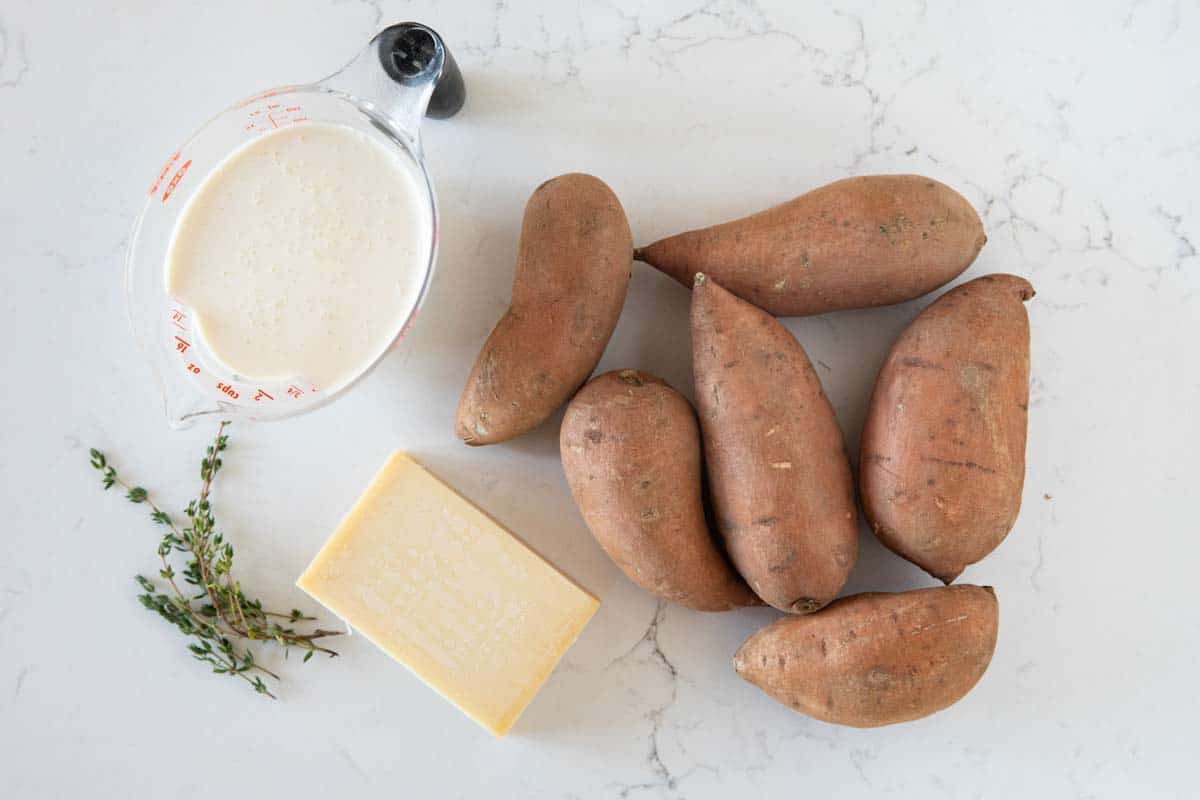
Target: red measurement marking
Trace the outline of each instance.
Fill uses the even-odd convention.
[[[276,87],[246,99],[242,104],[243,105],[250,103],[267,99],[282,93],[290,92],[296,87]]]
[[[243,129],[248,132],[263,132],[307,121],[307,116],[300,105],[293,105],[285,106],[280,103],[269,103],[250,111],[248,115],[248,122]]]
[[[165,164],[153,184],[149,191],[150,196],[156,194],[160,185],[167,175],[173,165],[177,162],[181,155],[181,151],[176,151]]]
[[[409,319],[404,326],[398,338],[403,339],[408,334],[416,320],[418,311],[414,311]]]
[[[394,351],[399,347],[402,341],[407,335],[415,322],[417,313],[415,310],[412,315],[393,342],[389,346],[389,351]]]
[[[263,389],[259,388],[254,398],[256,402],[260,401],[264,399],[270,400],[274,400],[274,397],[272,396]]]
[[[181,311],[175,310],[171,312],[170,319],[171,323],[181,330],[186,330],[186,326],[183,324],[186,319],[186,315]]]
[[[196,364],[189,362],[186,367],[186,368],[190,373],[198,375],[201,371],[199,367]]]
[[[230,385],[223,382],[219,382],[215,385],[217,389],[232,399],[238,399],[241,395]]]
[[[192,161],[190,159],[183,164],[167,186],[162,196],[162,201],[164,204],[177,187],[191,165]]]
[[[287,392],[288,395],[294,398],[298,398],[304,394],[303,390],[302,390],[294,385],[289,385]]]
[[[176,335],[174,338],[176,342],[176,350],[180,353],[186,353],[191,345],[189,342]]]

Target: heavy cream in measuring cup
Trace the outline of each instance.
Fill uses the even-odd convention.
[[[167,254],[166,275],[168,293],[193,310],[199,335],[217,359],[234,372],[248,379],[273,380],[299,379],[330,390],[361,373],[389,346],[417,301],[425,276],[431,243],[430,216],[419,174],[405,160],[404,154],[349,127],[325,123],[309,123],[268,133],[235,150],[204,179],[179,219]]]

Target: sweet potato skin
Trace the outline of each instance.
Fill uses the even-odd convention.
[[[857,557],[857,522],[852,479],[841,431],[818,378],[801,345],[776,318],[737,298],[701,273],[693,290],[691,316],[694,378],[712,499],[718,527],[735,567],[760,597],[775,608],[792,613],[810,613],[832,601],[845,582]]]
[[[760,602],[728,562],[708,527],[702,503],[702,460],[699,431],[691,404],[661,379],[644,372],[625,370],[603,374],[589,382],[569,403],[560,432],[560,449],[565,474],[577,505],[598,543],[633,582],[667,601],[702,611],[723,611]]]
[[[969,564],[977,562],[996,548],[1012,528],[1019,511],[1024,478],[1029,382],[1029,325],[1024,303],[1035,294],[1025,278],[994,273],[960,285],[927,307],[896,340],[878,376],[861,441],[860,486],[865,513],[878,538],[889,548],[948,584]]]
[[[635,256],[691,288],[696,272],[706,273],[730,292],[777,316],[797,316],[891,304],[921,296],[955,278],[973,262],[986,240],[978,214],[963,196],[940,182],[918,175],[875,175],[839,180],[769,209],[744,218],[667,238],[635,251]]]
[[[624,302],[631,271],[632,240],[628,222],[619,200],[608,186],[593,176],[574,172],[551,179],[535,189],[525,209],[511,304],[486,341],[468,378],[456,415],[456,434],[469,445],[483,445],[505,441],[531,430],[561,407],[594,370],[617,323]]]
[[[874,727],[919,719],[950,706],[968,693],[982,677],[994,652],[998,629],[998,605],[992,587],[958,585],[898,593],[865,593],[844,598],[812,616],[783,618],[754,633],[737,651],[733,663],[739,675],[785,705],[824,722],[857,727]]]

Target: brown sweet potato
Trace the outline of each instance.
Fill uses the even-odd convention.
[[[577,505],[598,542],[632,581],[663,599],[698,610],[717,611],[758,604],[758,600],[729,564],[707,526],[701,497],[702,471],[699,431],[691,404],[659,378],[634,370],[606,373],[589,382],[570,402],[560,432],[560,447],[564,470]]]
[[[634,257],[651,265],[690,288],[697,271],[707,274],[730,292],[777,316],[811,315],[835,310],[887,305],[920,296],[953,279],[970,265],[986,241],[979,215],[959,193],[939,182],[919,175],[879,175],[842,179],[752,216],[672,236],[635,251]]]
[[[950,706],[968,693],[982,677],[994,652],[998,627],[998,606],[992,587],[960,585],[895,593],[865,593],[844,598],[812,616],[783,618],[754,633],[737,651],[733,663],[738,674],[787,706],[825,722],[858,727],[874,727],[919,719]]]
[[[719,529],[735,567],[764,601],[785,612],[810,613],[832,601],[846,580],[857,556],[857,521],[851,474],[838,422],[804,349],[776,318],[729,293],[701,273],[696,276],[691,312],[693,363],[697,400],[713,503]]]
[[[556,177],[537,188],[526,205],[511,304],[484,345],[471,372],[457,409],[456,432],[469,445],[483,445],[504,441],[531,430],[554,413],[588,377],[600,359],[621,313],[630,276],[632,244],[629,226],[620,203],[608,186],[593,176],[575,173]]]
[[[995,273],[955,287],[924,310],[897,339],[878,376],[861,443],[860,486],[865,512],[878,538],[889,548],[949,584],[966,566],[987,556],[1006,536],[1017,518],[1023,488],[1029,381],[1029,325],[1023,302],[1035,295],[1032,286],[1022,277]]]

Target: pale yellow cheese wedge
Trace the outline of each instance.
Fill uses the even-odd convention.
[[[401,451],[392,456],[300,578],[299,586],[497,737],[506,734],[600,605],[598,601]]]

